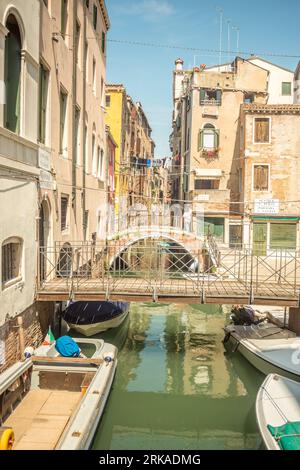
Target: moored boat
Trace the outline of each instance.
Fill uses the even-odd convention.
[[[269,450],[300,450],[300,384],[290,379],[274,374],[269,374],[261,386],[257,395],[256,402],[256,419],[265,447]]]
[[[129,302],[90,301],[86,302],[82,301],[77,301],[70,303],[63,313],[63,317],[71,329],[72,329],[86,336],[92,336],[109,329],[118,327],[125,319],[129,311]]]
[[[266,375],[270,373],[276,373],[290,378],[295,380],[300,381],[300,338],[296,337],[293,333],[273,326],[269,332],[264,329],[265,335],[260,336],[261,339],[254,339],[249,333],[244,336],[237,331],[240,328],[244,328],[243,333],[247,327],[235,327],[230,331],[226,327],[225,345],[227,349],[233,352],[237,351],[242,355],[256,368]]]
[[[34,356],[23,362],[18,362],[0,375],[0,398],[2,405],[0,415],[0,425],[10,437],[10,445],[13,450],[67,450],[88,449],[91,444],[105,406],[112,384],[117,364],[117,350],[113,345],[105,343],[102,352],[102,358],[86,358]]]

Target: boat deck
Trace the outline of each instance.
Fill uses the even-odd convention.
[[[287,329],[283,329],[275,325],[266,324],[268,325],[250,326],[252,327],[247,326],[233,325],[229,325],[224,329],[225,333],[229,333],[238,341],[245,339],[283,339],[295,337],[296,335],[295,333]]]
[[[3,425],[9,426],[13,429],[15,436],[14,450],[51,450],[55,448],[73,412],[81,399],[81,392],[62,391],[45,389],[30,390],[22,401],[16,408]]]

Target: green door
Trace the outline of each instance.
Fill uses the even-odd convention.
[[[259,256],[265,256],[267,251],[267,223],[254,223],[253,226],[253,251],[254,255]]]

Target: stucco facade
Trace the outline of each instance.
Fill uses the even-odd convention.
[[[0,258],[1,273],[0,296],[0,326],[8,319],[18,315],[31,306],[34,300],[36,273],[38,198],[38,147],[37,143],[39,60],[39,28],[40,2],[36,0],[25,2],[21,0],[6,1],[0,0],[0,79],[1,91],[0,114],[0,144],[1,148],[0,165],[0,204],[1,210],[0,233]],[[11,54],[11,40],[16,55]],[[14,104],[14,109],[8,109],[8,105]],[[15,85],[15,90],[11,88],[12,80]]]
[[[240,220],[240,205],[238,199],[238,174],[240,137],[239,118],[241,105],[249,99],[259,103],[265,103],[268,95],[267,88],[268,71],[241,59],[237,58],[233,65],[231,72],[206,71],[197,67],[189,71],[182,71],[182,61],[176,61],[176,69],[174,73],[174,101],[173,132],[171,139],[173,158],[172,178],[173,188],[173,203],[188,204],[193,212],[192,230],[200,235],[203,230],[202,218],[204,213],[204,225],[205,231],[210,230],[217,236],[220,242],[228,243],[230,239],[230,232],[236,230],[229,227]]]
[[[65,20],[63,20],[60,2],[48,2],[48,7],[41,1],[40,63],[46,75],[45,112],[46,130],[43,143],[40,141],[41,192],[40,205],[42,209],[41,221],[42,229],[40,245],[51,246],[51,241],[59,241],[70,245],[72,241],[104,239],[107,195],[106,178],[107,169],[106,158],[106,139],[104,113],[105,107],[106,35],[110,24],[104,1],[84,2],[76,0],[69,0],[66,5]]]
[[[300,124],[300,105],[252,105],[243,105],[241,115],[241,124],[244,129],[241,151],[241,161],[242,181],[240,199],[243,203],[244,221],[244,243],[258,248],[262,252],[266,253],[276,249],[286,248],[292,250],[299,249],[299,221],[300,215],[298,195],[300,167],[300,138],[299,134]],[[269,137],[268,142],[256,142],[254,125],[257,119],[265,119],[269,128]],[[256,184],[256,168],[263,168],[267,176]],[[289,129],[288,136],[285,129]]]

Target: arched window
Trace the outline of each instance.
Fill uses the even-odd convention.
[[[5,42],[5,82],[6,92],[5,115],[4,121],[5,127],[13,132],[18,133],[20,132],[20,100],[21,78],[21,54],[22,44],[20,31],[17,20],[13,14],[10,14],[7,19],[6,24],[8,31]]]
[[[211,124],[207,123],[203,127],[199,132],[198,146],[198,150],[213,150],[218,148],[219,144],[219,131],[215,129],[215,126]]]
[[[17,237],[13,237],[6,240],[2,245],[2,286],[6,288],[6,285],[12,281],[20,281],[22,274],[21,270],[22,264],[22,239]]]

